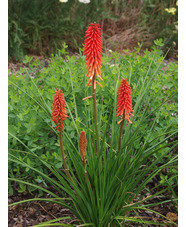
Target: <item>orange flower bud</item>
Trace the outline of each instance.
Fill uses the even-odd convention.
[[[128,122],[132,124],[132,123],[129,118],[131,116],[129,115],[134,116],[131,112],[133,112],[132,107],[131,92],[131,88],[127,80],[126,79],[122,79],[122,80],[117,93],[118,93],[117,111],[117,116],[121,116],[124,115],[124,117]],[[123,120],[121,120],[117,123],[119,123]]]
[[[87,144],[86,133],[83,131],[82,131],[79,138],[79,143],[80,153],[82,160],[83,160],[86,154],[86,148]]]
[[[52,117],[52,122],[53,120],[56,124],[57,125],[56,128],[58,131],[61,130],[63,130],[63,127],[64,119],[65,121],[68,116],[66,113],[66,106],[65,102],[64,95],[61,89],[59,88],[60,89],[56,89],[53,103],[53,109],[51,117]]]
[[[84,98],[81,100],[85,100],[93,97],[94,96],[89,96]]]

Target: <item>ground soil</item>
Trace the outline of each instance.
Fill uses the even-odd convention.
[[[39,201],[35,201],[33,202],[29,202],[18,205],[16,205],[9,207],[9,211],[8,224],[9,227],[21,227],[34,226],[34,225],[54,219],[64,217],[70,217],[58,223],[64,223],[73,225],[76,221],[77,219],[76,218],[71,211],[59,205],[54,203],[50,203]],[[38,192],[36,191],[32,194],[27,191],[27,192],[22,193],[18,193],[16,189],[14,189],[14,192],[12,196],[9,196],[8,201],[9,204],[20,201],[34,198],[38,197]],[[43,198],[49,198],[49,196],[46,192],[42,197]]]

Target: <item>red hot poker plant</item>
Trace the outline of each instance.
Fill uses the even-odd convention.
[[[82,131],[79,138],[79,144],[80,152],[82,160],[83,160],[86,154],[86,148],[87,144],[86,135],[84,131]]]
[[[79,143],[80,153],[83,163],[84,169],[85,167],[85,162],[86,150],[87,144],[86,133],[83,131],[82,131],[79,138]]]
[[[102,86],[98,81],[93,80],[93,76],[94,78],[96,74],[99,79],[103,80],[101,77],[101,69],[100,71],[102,60],[102,55],[101,57],[102,49],[102,45],[101,32],[100,25],[95,23],[91,23],[88,27],[86,31],[85,38],[85,48],[84,53],[86,57],[86,63],[88,70],[87,74],[86,75],[89,79],[87,83],[87,86],[91,86],[90,82],[94,81],[94,90],[96,87],[96,82],[99,86],[103,87]]]
[[[118,124],[125,119],[130,123],[132,124],[132,123],[129,118],[130,118],[130,114],[131,116],[135,116],[130,112],[133,112],[132,107],[131,92],[131,88],[127,80],[126,79],[122,79],[122,80],[117,93],[118,93],[117,111],[117,116],[123,116],[122,120],[119,121]]]
[[[97,81],[96,80],[96,74],[99,79],[103,80],[101,77],[101,71],[102,55],[101,57],[102,49],[102,45],[101,32],[100,25],[95,23],[91,23],[88,27],[86,31],[85,38],[85,48],[84,53],[86,56],[87,73],[86,75],[89,79],[88,78],[87,86],[92,86],[92,96],[89,96],[83,99],[84,100],[89,98],[93,98],[94,119],[95,129],[97,148],[98,153],[99,151],[100,144],[99,139],[99,133],[97,115],[96,94],[96,83],[100,86],[102,87],[102,85]]]
[[[121,146],[122,132],[124,123],[124,119],[126,119],[129,123],[133,124],[132,123],[130,120],[130,115],[133,116],[135,116],[130,112],[133,112],[132,106],[131,93],[131,88],[127,80],[126,79],[122,79],[122,80],[117,93],[118,93],[117,111],[117,116],[122,116],[122,118],[118,123],[118,124],[121,122],[119,134],[119,137],[118,150],[120,150]]]
[[[66,106],[65,102],[64,95],[61,89],[59,88],[60,89],[56,89],[54,97],[52,113],[51,118],[52,116],[52,122],[53,120],[56,124],[57,125],[56,128],[58,131],[59,132],[60,146],[62,158],[63,160],[64,170],[68,178],[72,181],[72,180],[71,176],[67,167],[64,150],[63,145],[62,133],[64,120],[69,116],[66,113]]]
[[[63,94],[61,89],[59,88],[60,89],[56,89],[53,103],[53,107],[52,111],[53,109],[52,116],[52,122],[53,120],[56,124],[57,125],[56,128],[58,131],[63,130],[63,127],[64,119],[65,121],[68,116],[66,113],[66,106],[64,96],[64,94]]]

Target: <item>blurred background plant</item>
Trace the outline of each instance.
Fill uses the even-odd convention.
[[[175,57],[177,48],[177,37],[178,17],[177,2],[170,0],[143,0],[139,1],[135,0],[101,0],[87,1],[83,0],[79,1],[75,0],[68,1],[60,0],[9,0],[9,30],[9,59],[21,61],[25,54],[50,56],[51,53],[56,53],[57,49],[61,49],[64,42],[67,43],[71,52],[78,51],[78,48],[81,47],[84,39],[84,32],[87,26],[90,22],[95,21],[101,24],[104,36],[103,38],[104,50],[111,49],[121,52],[125,49],[132,49],[137,46],[137,42],[143,42],[143,48],[151,46],[154,39],[159,38],[163,38],[164,45],[163,50],[166,51],[168,47],[172,47],[171,55]]]

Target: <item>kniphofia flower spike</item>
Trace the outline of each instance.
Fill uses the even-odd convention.
[[[118,93],[117,110],[117,116],[123,116],[128,122],[132,124],[132,123],[129,118],[130,118],[130,114],[131,116],[135,116],[130,112],[133,112],[132,107],[131,92],[131,88],[127,80],[128,79],[122,79],[122,80],[117,93]],[[119,124],[123,119],[123,118],[117,123]]]
[[[51,114],[52,118],[52,122],[53,120],[56,124],[57,125],[56,128],[58,131],[63,130],[63,127],[64,119],[65,121],[68,116],[66,113],[66,106],[65,102],[64,95],[61,89],[59,88],[60,89],[56,89],[53,103],[52,116]]]
[[[83,160],[86,154],[87,141],[86,137],[86,133],[83,131],[82,131],[79,138],[79,144],[80,152],[82,160]]]
[[[100,80],[104,80],[101,77],[101,69],[100,71],[102,60],[102,55],[101,57],[102,49],[102,45],[101,32],[100,25],[95,23],[91,23],[88,27],[86,31],[85,38],[85,48],[84,53],[86,57],[86,62],[87,68],[88,70],[86,75],[89,79],[88,78],[87,86],[92,86],[91,83],[94,76],[97,75],[97,76]],[[99,86],[103,87],[102,86],[98,81],[94,80],[94,90],[96,87],[96,82]]]

